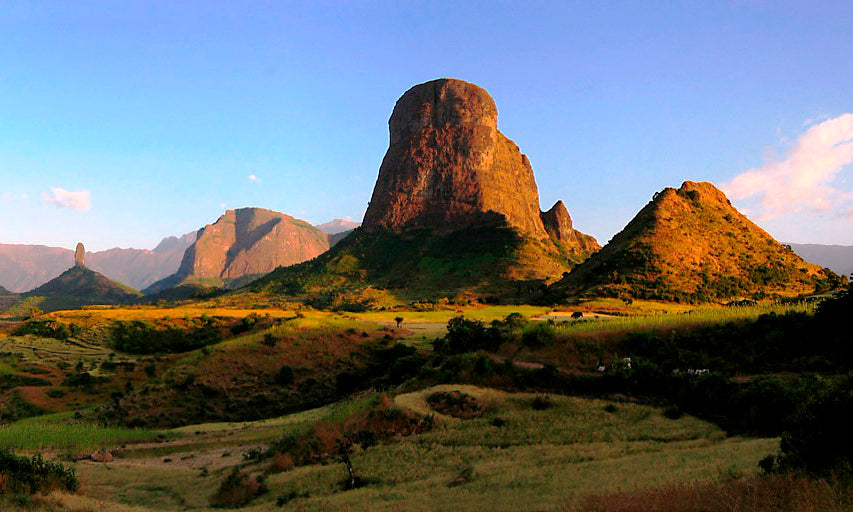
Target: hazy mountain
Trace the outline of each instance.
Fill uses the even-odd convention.
[[[361,225],[361,223],[339,219],[335,219],[331,221],[323,224],[313,226],[320,231],[328,235],[333,235],[352,230]]]
[[[840,275],[850,276],[853,272],[853,246],[810,244],[797,244],[791,243],[790,245],[793,251],[805,260],[816,265],[829,268]]]
[[[807,263],[736,210],[722,192],[709,183],[696,183],[687,181],[678,189],[668,188],[658,193],[613,240],[551,288],[565,295],[626,295],[643,298],[702,301],[769,294],[789,295],[821,291],[838,283],[838,277],[827,273],[820,267]]]
[[[179,266],[185,250],[195,239],[195,233],[190,233],[180,237],[171,236],[163,239],[153,250],[116,248],[97,252],[86,253],[87,266],[113,280],[124,283],[133,288],[140,289],[175,272]],[[60,274],[74,263],[74,251],[68,249],[38,245],[0,244],[0,285],[14,292],[24,292],[42,285]]]

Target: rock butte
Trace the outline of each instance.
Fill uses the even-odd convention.
[[[177,285],[187,278],[214,279],[234,279],[268,273],[280,266],[288,266],[311,259],[329,249],[328,237],[306,222],[281,213],[259,208],[242,208],[227,211],[214,223],[206,226],[198,231],[196,241],[186,249],[180,267],[175,274],[155,283],[145,290],[146,293],[154,293]]]
[[[517,145],[497,130],[497,108],[489,93],[477,86],[457,79],[439,79],[412,87],[397,102],[389,121],[390,144],[382,163],[370,203],[365,215],[363,226],[366,231],[390,230],[395,231],[424,228],[447,232],[467,225],[501,220],[528,236],[539,239],[547,238],[549,230],[562,244],[576,244],[570,217],[560,201],[545,215],[540,210],[538,191],[530,162]],[[588,236],[595,249],[599,246]],[[548,231],[543,220],[549,223]]]

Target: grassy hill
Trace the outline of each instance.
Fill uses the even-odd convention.
[[[57,277],[41,286],[24,294],[23,297],[44,297],[43,301],[39,304],[39,308],[45,311],[52,311],[60,309],[73,309],[84,305],[103,304],[126,304],[134,301],[140,297],[140,293],[126,286],[111,280],[99,273],[78,265],[67,270]]]
[[[440,233],[424,229],[400,233],[384,232],[366,232],[359,228],[324,254],[308,262],[285,268],[279,268],[248,286],[246,291],[307,298],[310,304],[320,307],[363,309],[378,305],[382,300],[401,301],[464,296],[509,301],[522,301],[540,290],[543,284],[554,281],[578,262],[579,256],[571,253],[549,239],[537,240],[520,235],[516,230],[502,224],[473,226],[447,233]]]
[[[792,296],[822,292],[840,286],[843,280],[829,270],[807,263],[731,206],[724,194],[709,183],[696,183],[687,181],[678,189],[668,188],[656,194],[634,219],[603,248],[553,287],[558,296],[625,296],[681,301],[705,301],[747,297]]]

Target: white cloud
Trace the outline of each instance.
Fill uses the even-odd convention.
[[[226,207],[226,203],[222,202],[218,204],[220,209],[225,209]]]
[[[753,198],[760,200],[762,218],[767,219],[788,213],[806,210],[817,212],[838,211],[850,197],[849,192],[842,190],[839,176],[853,161],[853,114],[846,113],[835,118],[826,120],[812,126],[794,142],[783,160],[768,163],[763,166],[743,172],[722,188],[734,200]]]
[[[53,187],[50,194],[46,193],[43,194],[44,201],[52,204],[58,208],[68,208],[76,210],[85,211],[91,209],[90,192],[87,190],[76,192],[69,191],[61,188]]]
[[[261,181],[256,175],[252,174],[251,173],[248,177],[249,181],[254,182],[252,183],[260,184],[261,182]]]

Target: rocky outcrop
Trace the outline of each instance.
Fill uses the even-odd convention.
[[[207,285],[221,286],[235,280],[265,274],[280,266],[288,266],[311,259],[329,249],[328,237],[306,222],[284,214],[260,208],[244,208],[235,210],[228,210],[214,223],[206,226],[198,231],[196,241],[187,249],[177,272],[145,289],[145,293],[157,293],[190,279]]]
[[[74,265],[77,266],[85,267],[85,249],[83,243],[78,243],[75,250],[74,261]]]
[[[572,220],[563,202],[558,200],[550,210],[541,213],[541,219],[545,229],[555,242],[565,247],[578,249],[581,253],[590,254],[601,248],[594,237],[585,234],[573,228]]]
[[[389,121],[390,144],[382,163],[370,203],[362,227],[369,232],[384,230],[399,232],[412,229],[427,228],[441,232],[456,230],[466,226],[502,221],[525,236],[540,240],[549,237],[540,211],[538,190],[530,162],[517,145],[497,130],[497,108],[491,96],[480,87],[460,80],[441,79],[414,86],[398,100]],[[578,244],[579,237],[567,230],[559,240],[564,244]],[[588,251],[598,248],[593,239]]]

